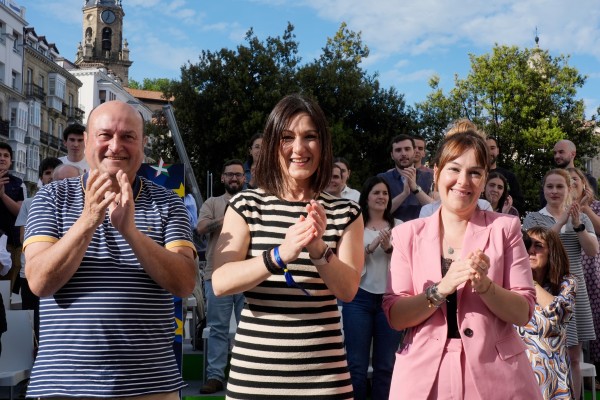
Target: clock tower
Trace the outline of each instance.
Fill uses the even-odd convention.
[[[121,0],[84,0],[83,13],[83,41],[79,43],[75,64],[84,69],[88,67],[104,67],[120,81],[123,86],[128,87],[129,68],[133,62],[129,60],[129,52],[127,40],[123,40],[123,18],[125,14],[122,7]]]

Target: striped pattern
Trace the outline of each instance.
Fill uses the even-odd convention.
[[[40,308],[40,349],[36,359],[27,393],[28,397],[69,396],[117,397],[176,391],[184,386],[176,365],[172,346],[174,331],[173,296],[154,282],[144,271],[129,246],[110,222],[108,216],[97,229],[79,268],[70,281],[53,296],[41,299]],[[189,220],[183,202],[171,192],[140,177],[134,186],[136,226],[162,246],[170,247],[182,245],[192,247]],[[81,178],[72,178],[45,186],[35,197],[28,219],[25,245],[38,241],[58,241],[81,215],[84,199]]]
[[[568,222],[561,230],[559,235],[569,258],[570,272],[576,279],[577,284],[574,316],[567,326],[567,346],[573,346],[585,341],[595,340],[596,336],[593,324],[591,308],[586,286],[581,259],[581,247],[577,235],[573,230],[570,217]],[[523,223],[523,228],[526,230],[536,226],[551,228],[556,222],[552,216],[547,214],[545,208],[540,212],[534,212],[528,213]],[[580,215],[581,222],[585,224],[587,233],[594,234],[594,228],[589,218],[584,214]]]
[[[287,265],[296,281],[310,292],[311,296],[304,295],[300,289],[287,287],[283,275],[274,275],[253,289],[245,293],[247,303],[236,334],[227,389],[227,398],[235,399],[353,399],[352,389],[341,332],[340,315],[336,299],[320,277],[307,252],[303,251],[295,263]],[[249,227],[251,237],[248,258],[259,257],[263,251],[283,242],[287,230],[305,211],[306,203],[282,201],[274,196],[268,196],[260,189],[243,191],[231,200],[231,207],[245,219]],[[361,214],[357,204],[349,200],[336,198],[324,193],[317,198],[325,208],[328,218],[327,230],[322,238],[334,251],[345,228]]]

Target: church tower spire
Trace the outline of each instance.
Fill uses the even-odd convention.
[[[129,51],[126,40],[123,40],[123,21],[124,13],[121,0],[84,0],[83,11],[83,39],[78,48],[75,64],[84,69],[88,67],[104,67],[118,79],[124,87],[128,87],[129,68],[133,63],[129,58]]]

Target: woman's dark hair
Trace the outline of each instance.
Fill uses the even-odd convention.
[[[560,290],[560,286],[564,275],[569,274],[570,269],[568,256],[560,238],[558,234],[549,228],[538,226],[532,228],[527,231],[527,235],[532,239],[537,238],[543,240],[548,248],[548,265],[546,265],[546,273],[544,278],[544,282],[538,282],[542,285],[547,282],[551,289],[551,293],[556,296]]]
[[[390,188],[387,182],[382,178],[378,176],[374,176],[367,179],[363,185],[360,196],[359,200],[359,204],[361,208],[365,226],[370,221],[370,216],[368,206],[368,198],[371,191],[375,185],[382,183],[385,185],[388,192],[389,198],[383,216],[384,220],[389,223],[388,224],[391,229],[395,226],[394,218],[391,212],[391,193]]]
[[[256,168],[256,185],[271,194],[281,197],[286,188],[286,183],[280,163],[280,158],[282,133],[286,130],[294,117],[302,113],[308,114],[317,130],[320,147],[320,156],[319,166],[311,178],[311,189],[316,193],[321,192],[327,185],[331,178],[333,160],[331,137],[323,111],[314,100],[299,94],[293,94],[285,97],[278,102],[268,117],[264,131],[262,148]]]
[[[491,179],[495,178],[500,179],[503,183],[504,187],[503,192],[498,201],[498,207],[493,211],[502,212],[502,208],[509,194],[508,182],[505,176],[497,171],[492,171],[489,175],[486,182],[486,186],[483,193],[484,197],[487,189],[487,185]],[[490,200],[486,198],[486,200]]]

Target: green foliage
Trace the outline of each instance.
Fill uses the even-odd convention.
[[[164,92],[171,86],[172,80],[165,78],[143,78],[143,84],[133,79],[128,80],[128,87],[134,89],[148,90]]]
[[[517,176],[523,189],[527,210],[537,210],[539,206],[539,184],[544,173],[553,166],[551,154],[554,144],[561,139],[569,139],[577,145],[577,158],[594,157],[600,144],[593,132],[593,125],[584,123],[584,102],[575,98],[577,89],[585,84],[585,77],[581,76],[576,69],[568,65],[568,56],[552,57],[548,51],[496,45],[491,53],[478,56],[470,55],[471,70],[465,79],[455,78],[455,87],[446,95],[439,88],[439,78],[433,78],[430,83],[432,91],[425,101],[416,106],[419,121],[417,129],[431,140],[430,146],[434,149],[444,130],[453,120],[465,117],[470,119],[486,131],[488,135],[496,138],[501,151],[499,164],[513,170]]]
[[[262,41],[257,38],[252,29],[247,32],[244,43],[234,50],[224,49],[215,52],[203,51],[197,63],[189,63],[181,68],[181,80],[169,83],[164,93],[175,98],[173,104],[177,120],[188,154],[201,188],[205,187],[207,171],[218,175],[224,161],[231,158],[245,159],[248,154],[249,140],[252,135],[262,130],[268,115],[276,103],[287,94],[301,92],[316,99],[328,117],[333,137],[335,155],[349,158],[353,170],[351,186],[359,188],[368,176],[387,170],[390,166],[388,142],[393,135],[407,130],[414,120],[405,108],[404,98],[393,89],[382,90],[375,76],[369,76],[359,67],[360,63],[369,53],[368,48],[362,43],[361,34],[349,31],[344,23],[333,38],[328,39],[321,56],[301,66],[293,25],[289,24],[281,37],[269,37]]]

